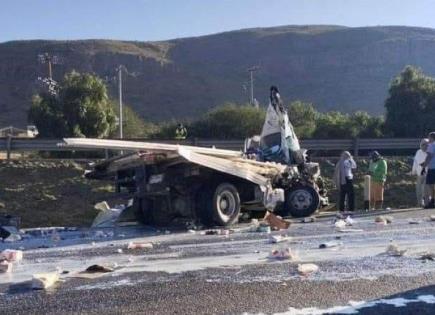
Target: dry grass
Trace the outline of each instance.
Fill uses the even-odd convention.
[[[21,217],[22,227],[51,226],[86,226],[91,223],[96,214],[93,206],[96,202],[107,199],[113,196],[109,183],[100,181],[91,181],[83,178],[83,167],[71,161],[0,161],[0,201],[5,207],[1,211]]]

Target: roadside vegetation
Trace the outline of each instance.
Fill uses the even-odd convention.
[[[435,117],[435,79],[425,75],[422,71],[408,65],[391,83],[385,104],[386,116],[372,116],[362,111],[346,114],[337,111],[319,112],[314,104],[298,101],[288,104],[289,117],[298,136],[305,139],[312,138],[323,139],[399,137],[422,137],[432,130]],[[73,71],[66,75],[56,88],[56,93],[42,92],[33,96],[33,104],[29,112],[29,120],[37,126],[42,138],[79,137],[116,138],[120,132],[116,117],[120,115],[117,102],[109,97],[105,83],[94,74],[83,74]],[[189,121],[148,122],[139,117],[130,106],[125,105],[123,112],[124,138],[139,138],[170,139],[174,138],[176,126],[181,122],[188,128],[188,137],[207,139],[241,139],[260,133],[265,117],[265,108],[255,108],[246,104],[227,103],[203,114],[200,118]]]

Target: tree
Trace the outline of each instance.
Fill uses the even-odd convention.
[[[230,103],[212,110],[200,119],[192,123],[188,127],[190,136],[199,137],[221,139],[241,139],[255,135],[260,134],[265,118],[265,113],[264,109],[256,108],[250,105],[246,105],[238,106],[238,105]]]
[[[115,115],[108,96],[106,87],[102,80],[96,76],[91,74],[83,74],[73,71],[65,75],[64,79],[59,85],[56,96],[46,92],[33,96],[33,103],[29,111],[29,120],[37,126],[41,137],[95,137],[100,138],[107,137],[115,128]]]
[[[130,139],[137,138],[148,138],[153,134],[157,132],[157,127],[154,123],[146,122],[140,117],[137,114],[130,106],[123,104],[123,134],[124,138]],[[119,116],[119,107],[117,103],[111,102],[112,107],[115,113],[115,114]],[[113,132],[112,130],[111,137],[115,138],[119,137],[119,124]]]
[[[386,129],[392,136],[403,137],[413,137],[426,135],[434,125],[435,117],[435,80],[432,78],[423,74],[421,70],[411,66],[407,66],[392,82],[389,89],[389,95],[385,103],[386,111]]]
[[[290,120],[295,130],[296,135],[301,138],[311,138],[315,131],[317,126],[317,121],[320,114],[315,110],[314,106],[310,103],[305,103],[300,101],[296,101],[291,103],[289,107],[288,114]]]

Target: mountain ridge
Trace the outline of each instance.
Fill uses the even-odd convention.
[[[0,43],[0,111],[0,126],[7,125],[22,126],[26,124],[27,114],[32,94],[38,91],[37,78],[46,75],[46,65],[38,64],[37,55],[46,52],[59,56],[62,63],[54,66],[54,79],[59,80],[66,71],[76,70],[96,73],[108,82],[109,91],[112,97],[116,97],[115,67],[122,63],[130,71],[125,77],[124,92],[125,102],[133,107],[144,119],[154,121],[177,119],[193,119],[211,108],[227,102],[247,102],[250,94],[241,87],[248,82],[247,68],[259,64],[260,70],[256,73],[255,95],[263,106],[267,104],[268,88],[271,84],[278,85],[285,101],[301,100],[314,103],[320,111],[337,110],[348,112],[364,110],[377,115],[383,113],[383,103],[387,94],[389,82],[408,64],[420,67],[429,75],[435,75],[435,29],[398,26],[350,27],[335,25],[317,25],[301,26],[289,25],[269,28],[254,28],[172,40],[151,42],[96,39],[80,40],[45,40],[11,41]]]

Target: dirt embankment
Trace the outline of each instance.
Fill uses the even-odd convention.
[[[408,208],[417,206],[415,188],[415,177],[408,174],[411,172],[412,161],[410,157],[387,157],[388,171],[384,197],[384,207],[399,208]],[[363,207],[364,197],[363,193],[364,189],[364,175],[368,174],[369,163],[367,158],[356,158],[357,169],[354,173],[355,176],[354,181],[355,185],[356,207],[360,209]],[[325,180],[329,193],[329,197],[332,202],[337,202],[338,197],[338,193],[332,181],[333,171],[334,173],[335,165],[339,158],[334,159],[324,159],[320,160],[322,176]]]
[[[85,226],[91,223],[96,214],[93,206],[96,202],[113,197],[113,185],[109,182],[88,180],[83,177],[85,165],[77,162],[64,160],[54,161],[28,161],[20,160],[10,161],[0,160],[0,212],[21,216],[21,227],[54,226]]]

